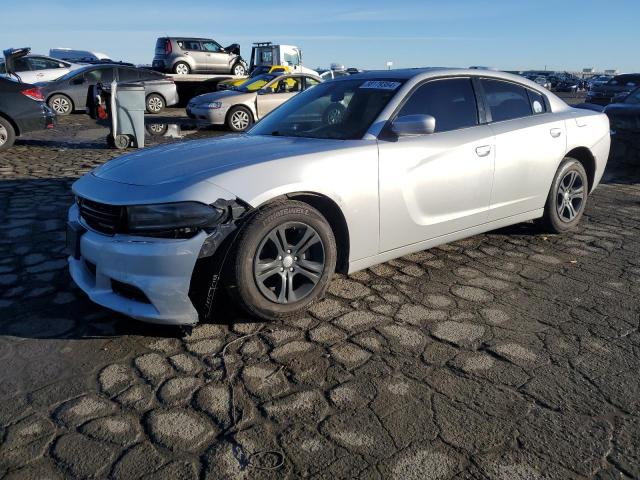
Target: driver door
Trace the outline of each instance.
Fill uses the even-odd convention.
[[[439,237],[487,222],[493,181],[495,145],[493,133],[489,126],[480,124],[476,99],[471,78],[451,78],[428,81],[416,89],[402,107],[397,117],[424,113],[436,119],[435,132],[431,134],[393,138],[379,142],[380,251],[385,252]]]
[[[218,72],[228,73],[229,68],[228,60],[230,55],[223,51],[222,47],[214,41],[203,41],[202,44],[203,52],[208,70]]]
[[[259,91],[257,97],[257,108],[258,118],[262,118],[270,112],[303,90],[303,81],[301,76],[287,76],[277,78],[268,84]]]

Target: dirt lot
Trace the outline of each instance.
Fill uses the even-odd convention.
[[[332,281],[327,298],[313,306],[302,319],[284,323],[257,323],[223,302],[215,322],[198,326],[186,337],[179,330],[142,324],[91,304],[73,284],[65,268],[64,225],[72,183],[78,176],[118,154],[105,148],[103,129],[97,128],[83,114],[63,119],[58,129],[21,139],[13,150],[0,156],[0,406],[0,475],[9,478],[268,478],[322,478],[505,479],[639,478],[640,468],[640,157],[625,156],[610,162],[605,181],[591,198],[579,230],[564,236],[545,235],[528,223],[422,252]],[[222,134],[209,130],[191,133],[183,139],[157,137],[153,143]]]

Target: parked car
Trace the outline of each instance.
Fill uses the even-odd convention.
[[[0,62],[0,75],[5,76],[13,74],[20,81],[26,83],[34,83],[51,81],[81,67],[82,66],[42,55],[32,55],[29,48],[21,48],[4,50],[5,60]],[[10,72],[7,72],[7,66],[8,60],[13,65],[9,67]]]
[[[640,144],[640,88],[636,88],[618,102],[608,105],[604,108],[604,112],[609,118],[611,126],[612,135],[619,139],[630,139],[639,144]]]
[[[539,85],[546,89],[551,89],[551,84],[547,78],[548,77],[541,76],[537,76],[532,78],[533,81]]]
[[[189,117],[205,121],[214,125],[225,125],[234,132],[242,132],[246,130],[261,118],[294,96],[303,91],[318,84],[322,81],[319,76],[303,74],[268,74],[249,79],[246,86],[242,85],[232,90],[204,94],[191,99],[186,108],[186,112]],[[251,84],[263,85],[256,89]]]
[[[105,54],[100,52],[85,50],[78,50],[67,48],[55,48],[50,50],[49,55],[54,58],[71,62],[82,63],[112,62],[111,58]]]
[[[249,72],[246,63],[240,55],[240,48],[237,43],[224,48],[213,39],[182,37],[162,37],[157,39],[154,58],[152,64],[153,69],[165,72],[171,72],[182,75],[193,73],[204,73],[208,72],[232,74],[238,76],[244,76]]]
[[[219,284],[250,314],[265,319],[284,319],[301,313],[324,294],[334,272],[350,273],[415,252],[511,224],[539,219],[550,232],[564,232],[576,227],[604,171],[610,146],[608,118],[600,113],[572,108],[552,93],[520,77],[492,71],[445,69],[413,69],[364,73],[319,84],[283,104],[246,133],[150,148],[107,162],[72,184],[76,201],[68,212],[69,268],[73,280],[96,303],[141,320],[169,324],[192,324],[213,314],[211,298]],[[346,102],[346,112],[339,123],[325,123],[325,110],[335,102]]]
[[[44,101],[44,97],[40,88],[31,84],[21,83],[9,78],[0,78],[0,151],[8,150],[14,143],[15,138],[29,132],[46,129],[54,127],[55,115]]]
[[[270,67],[268,66],[260,66],[255,68],[248,77],[244,77],[237,79],[233,79],[225,80],[218,82],[217,86],[217,90],[226,90],[243,85],[249,79],[255,78],[261,75],[266,74],[288,73],[291,71],[289,67],[280,65],[275,65]]]
[[[154,114],[160,113],[167,106],[175,105],[179,102],[176,86],[173,80],[160,73],[145,69],[123,66],[116,64],[99,65],[88,65],[73,71],[55,81],[42,85],[48,105],[59,115],[67,115],[75,111],[86,111],[87,92],[90,85],[111,83],[115,78],[122,82],[141,82],[145,88],[147,112]]]
[[[589,90],[595,86],[600,86],[605,84],[614,77],[607,75],[596,75],[598,76],[594,76],[587,80],[587,89],[590,89]]]
[[[614,77],[606,83],[602,85],[595,85],[588,91],[585,102],[602,105],[608,105],[617,94],[628,94],[636,88],[640,86],[640,74],[622,74]]]

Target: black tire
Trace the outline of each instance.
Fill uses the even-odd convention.
[[[554,233],[561,233],[575,228],[582,217],[587,203],[589,188],[588,176],[582,164],[577,160],[567,156],[561,163],[556,173],[549,192],[542,219],[542,226],[547,230]]]
[[[6,118],[0,117],[0,151],[5,151],[12,147],[15,141],[16,135],[13,126]]]
[[[246,68],[244,64],[240,61],[237,61],[233,66],[231,70],[231,73],[236,76],[246,76],[247,74]]]
[[[154,137],[160,137],[166,134],[169,128],[168,124],[164,123],[159,123],[157,124],[149,124],[145,125],[145,129],[148,135]]]
[[[253,125],[254,121],[253,116],[250,110],[243,106],[235,106],[230,109],[227,115],[227,125],[230,130],[237,133],[246,131]]]
[[[57,115],[61,116],[65,116],[70,114],[74,111],[74,106],[72,100],[67,96],[63,94],[56,94],[51,96],[47,102],[49,106]]]
[[[191,72],[191,68],[188,63],[184,62],[177,62],[173,67],[173,73],[178,74],[190,74]]]
[[[166,102],[162,96],[154,93],[147,96],[146,101],[146,111],[150,114],[158,114],[164,110],[166,106]]]
[[[249,220],[240,233],[227,264],[227,290],[240,306],[251,315],[268,320],[292,318],[304,312],[312,302],[324,295],[335,269],[337,254],[334,235],[328,222],[320,212],[306,203],[288,200],[274,203],[262,209]],[[285,241],[277,245],[275,239],[281,240],[275,230],[285,231]],[[261,266],[270,265],[266,274],[259,281]],[[277,255],[287,247],[285,257]],[[282,281],[287,286],[284,296]]]

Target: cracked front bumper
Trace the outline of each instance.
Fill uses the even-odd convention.
[[[153,323],[177,325],[192,325],[198,322],[198,314],[188,294],[194,267],[208,234],[201,232],[189,239],[169,239],[138,237],[126,235],[107,236],[88,229],[80,238],[79,258],[69,257],[69,270],[74,281],[95,303],[140,320]],[[68,218],[70,222],[81,222],[77,206],[73,205],[69,211]],[[117,288],[124,283],[130,291],[140,291],[143,295],[126,295],[128,289]]]

